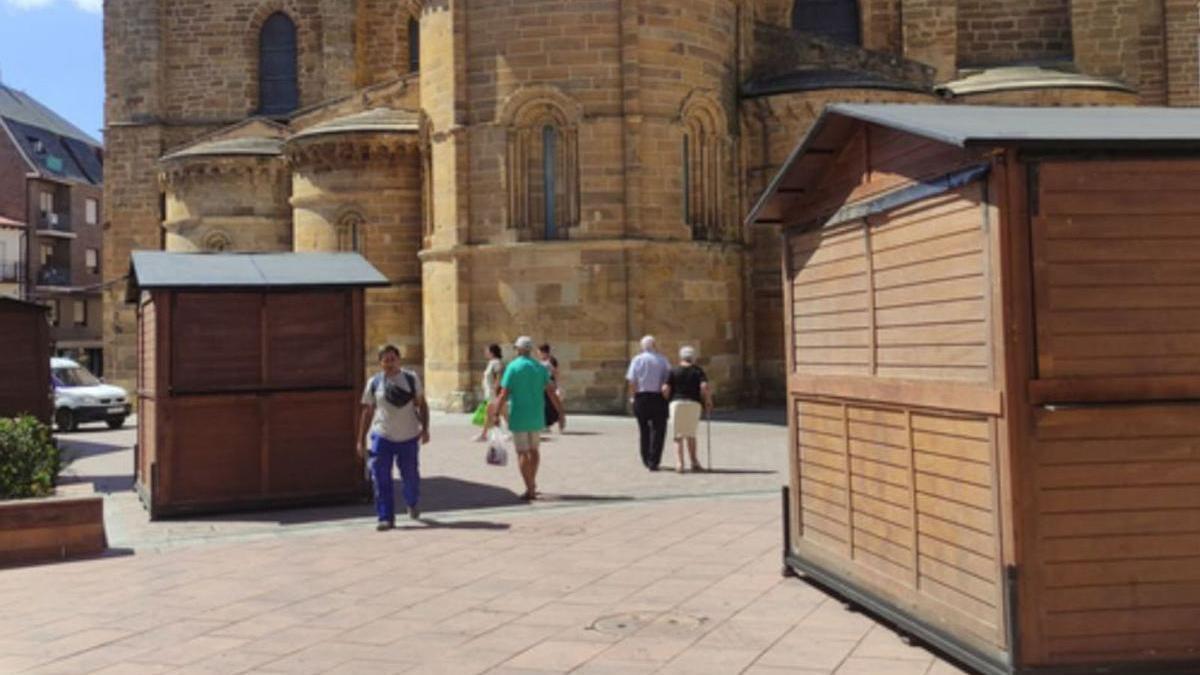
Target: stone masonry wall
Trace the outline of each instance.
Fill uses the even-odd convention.
[[[1070,0],[1007,0],[1003,3],[992,0],[959,0],[957,12],[957,47],[959,67],[990,66],[1021,62],[1070,61],[1072,54]]]
[[[196,158],[189,160],[175,160],[167,167],[165,188],[165,249],[173,251],[210,251],[218,241],[226,241],[230,251],[276,252],[292,250],[292,222],[289,198],[291,186],[290,174],[281,157],[238,157],[234,158]]]
[[[340,161],[314,163],[300,157],[294,174],[292,203],[294,207],[295,251],[338,251],[338,226],[357,221],[357,250],[390,281],[389,288],[368,289],[366,296],[366,368],[375,367],[375,349],[388,342],[399,347],[403,361],[421,372],[424,366],[420,263],[417,256],[421,243],[421,182],[419,156],[415,146],[387,157],[374,157],[372,162]],[[329,158],[343,158],[341,154],[334,153]]]

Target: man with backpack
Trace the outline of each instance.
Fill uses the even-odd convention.
[[[401,368],[399,348],[389,344],[380,348],[378,355],[381,371],[369,379],[362,398],[363,407],[358,426],[358,453],[361,458],[368,452],[369,467],[374,485],[375,505],[378,519],[377,531],[392,529],[395,523],[392,466],[397,464],[401,475],[403,496],[410,519],[419,519],[420,479],[418,457],[420,445],[430,442],[429,410],[419,378],[413,371]]]

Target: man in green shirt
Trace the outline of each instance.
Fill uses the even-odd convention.
[[[499,394],[490,405],[489,414],[497,414],[507,402],[509,406],[509,428],[514,438],[514,445],[518,455],[518,465],[527,490],[521,497],[524,501],[537,499],[536,478],[540,461],[539,451],[540,433],[545,427],[545,400],[549,400],[559,414],[560,428],[565,428],[565,413],[548,370],[530,356],[534,346],[531,337],[523,336],[515,340],[514,347],[519,355],[505,369]]]

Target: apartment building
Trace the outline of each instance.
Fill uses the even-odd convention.
[[[102,228],[101,213],[103,157],[101,143],[22,91],[0,84],[0,294],[48,305],[55,353],[79,359],[97,373],[103,372],[100,289]]]

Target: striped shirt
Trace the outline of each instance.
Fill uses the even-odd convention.
[[[634,384],[635,393],[660,393],[662,387],[666,382],[671,370],[671,365],[667,358],[656,352],[643,351],[631,361],[627,372],[626,380]]]

